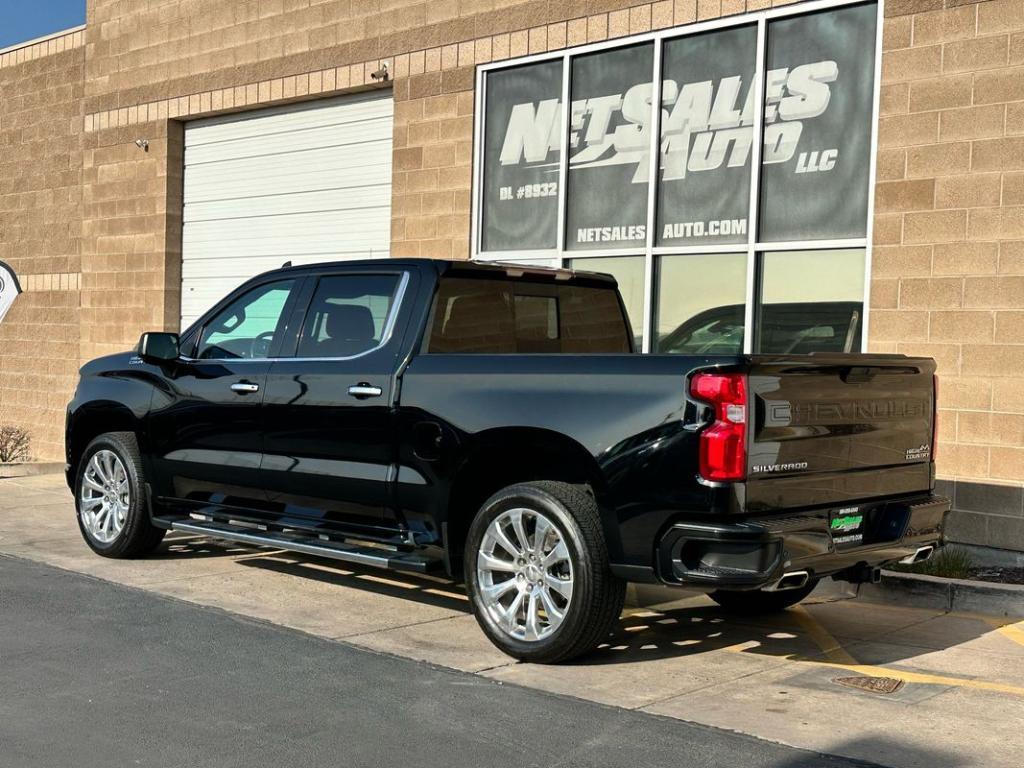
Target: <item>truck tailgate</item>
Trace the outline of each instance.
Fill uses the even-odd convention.
[[[928,491],[932,484],[932,435],[934,420],[934,360],[893,355],[812,355],[800,358],[753,356],[749,376],[750,427],[747,475],[744,491],[745,512],[758,512],[839,504],[852,501]]]

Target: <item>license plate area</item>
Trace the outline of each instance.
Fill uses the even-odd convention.
[[[910,507],[904,503],[880,503],[865,505],[849,505],[832,509],[829,513],[829,532],[836,550],[844,550],[857,547],[897,541],[901,539],[905,533],[910,515]]]
[[[842,550],[862,546],[865,542],[865,533],[868,526],[869,512],[875,511],[865,509],[861,506],[847,506],[831,510],[829,514],[829,530],[833,543],[837,550]]]

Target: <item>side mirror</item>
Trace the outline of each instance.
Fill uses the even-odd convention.
[[[177,359],[179,355],[179,339],[178,334],[162,332],[148,332],[141,335],[138,350],[139,354],[144,360],[156,362],[163,362]]]

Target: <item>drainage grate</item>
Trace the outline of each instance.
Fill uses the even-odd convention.
[[[899,678],[867,676],[855,676],[851,677],[838,677],[833,679],[833,683],[872,693],[883,694],[891,694],[896,692],[904,686],[904,681]]]

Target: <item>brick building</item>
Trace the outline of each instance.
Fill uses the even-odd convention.
[[[967,543],[1024,551],[1024,0],[890,0],[883,2],[732,0],[236,0],[89,0],[86,26],[0,51],[0,258],[18,274],[24,291],[0,326],[0,421],[29,428],[37,460],[61,460],[63,413],[81,361],[132,346],[143,329],[179,330],[245,277],[283,263],[378,255],[498,259],[599,269],[617,274],[643,349],[682,352],[711,327],[721,330],[713,342],[753,351],[854,347],[935,357],[941,374],[939,472],[956,501],[951,536]],[[661,110],[650,102],[660,73]]]

